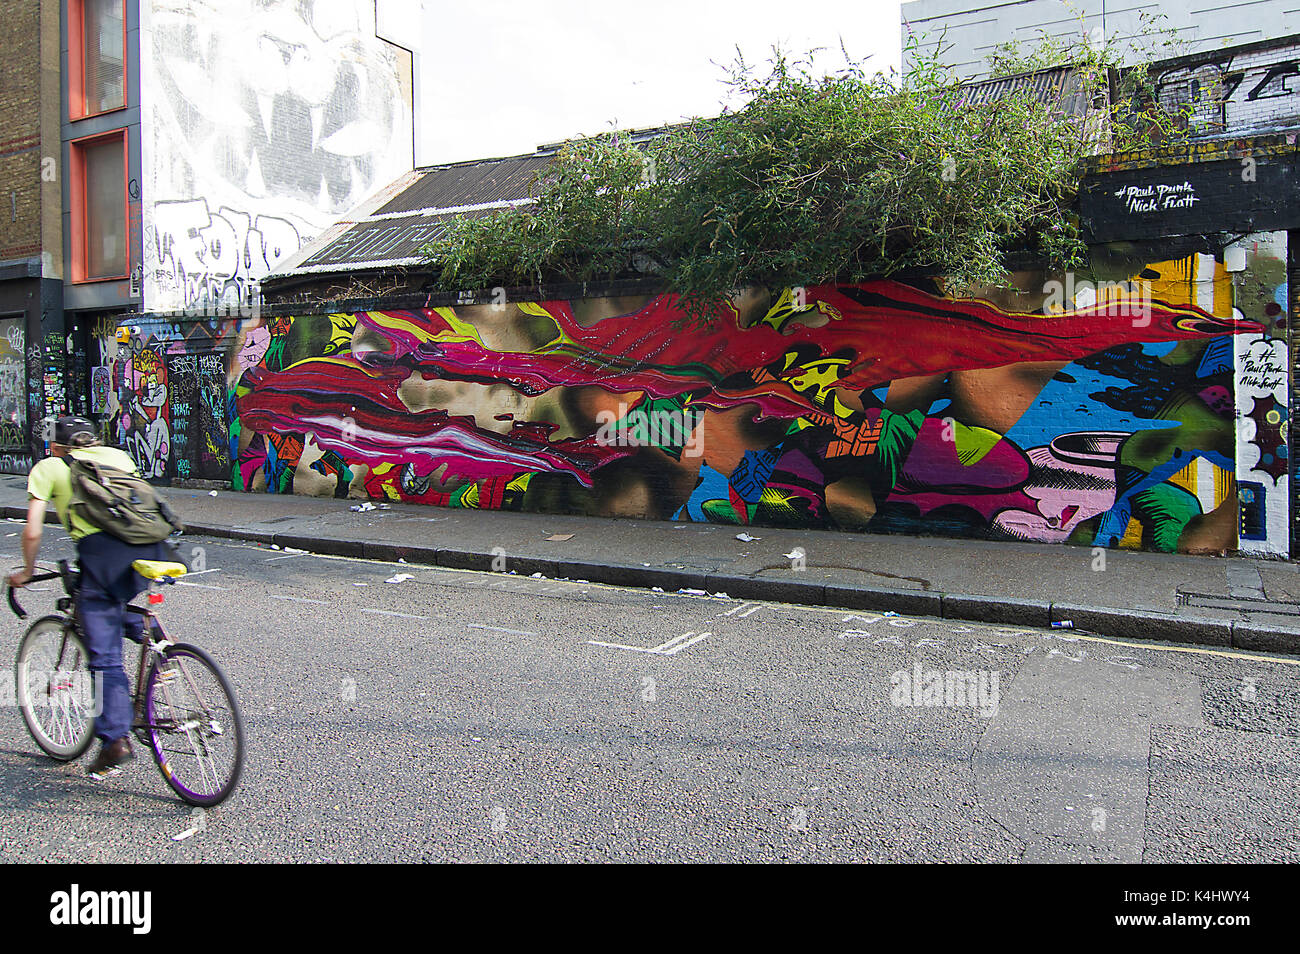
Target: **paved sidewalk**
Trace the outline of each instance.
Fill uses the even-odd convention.
[[[1152,639],[1300,654],[1300,566],[1285,562],[1143,553],[1064,546],[912,537],[452,509],[396,504],[355,512],[361,501],[178,489],[165,490],[192,532],[339,555],[638,586],[723,592],[736,599],[762,599],[1037,627],[1069,620],[1078,631],[1122,638]],[[0,507],[10,519],[25,514],[25,477],[0,475]]]

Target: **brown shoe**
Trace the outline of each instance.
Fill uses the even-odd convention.
[[[120,767],[133,759],[134,755],[129,738],[125,736],[110,743],[104,743],[98,755],[89,768],[88,773],[92,778],[103,778],[120,772]]]

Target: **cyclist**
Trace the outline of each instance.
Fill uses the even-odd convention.
[[[134,757],[129,737],[132,719],[129,685],[123,666],[122,641],[124,635],[139,640],[142,623],[124,610],[127,603],[146,587],[144,581],[131,566],[135,559],[168,559],[164,544],[130,545],[86,522],[79,514],[68,515],[73,492],[69,467],[63,458],[73,452],[76,457],[137,474],[135,463],[125,451],[100,445],[93,423],[82,417],[65,416],[56,421],[50,456],[34,464],[28,479],[29,506],[22,541],[24,568],[9,574],[8,581],[13,587],[23,587],[32,577],[41,543],[47,506],[52,501],[60,518],[75,543],[81,571],[77,607],[90,664],[101,690],[100,711],[94,729],[102,744],[99,754],[88,769],[91,776],[100,778],[113,773]]]

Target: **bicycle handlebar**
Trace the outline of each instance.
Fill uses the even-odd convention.
[[[11,610],[20,620],[26,619],[28,614],[18,602],[16,598],[16,591],[14,587],[6,582],[6,586],[8,602]],[[60,572],[48,572],[48,573],[33,575],[28,582],[38,582],[58,578],[62,575]]]

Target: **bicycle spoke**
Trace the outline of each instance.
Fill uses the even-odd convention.
[[[186,710],[181,717],[176,720],[190,745],[190,752],[194,757],[199,767],[200,777],[204,786],[199,794],[212,794],[219,786],[215,768],[211,764],[211,759],[205,757],[190,725],[194,720],[193,713]],[[168,700],[168,704],[175,714],[176,705],[171,699],[171,689],[164,685],[163,691]],[[208,787],[209,775],[213,784]],[[183,665],[179,665],[180,669],[184,670]]]
[[[90,744],[92,717],[80,696],[82,678],[90,676],[88,658],[75,635],[70,632],[65,621],[55,618],[46,618],[36,622],[24,637],[20,647],[17,669],[23,717],[35,741],[48,754],[61,759],[75,758]]]
[[[213,664],[194,650],[186,649],[169,656],[150,676],[150,735],[161,765],[166,764],[165,778],[183,797],[203,800],[224,797],[237,781],[242,765],[242,733],[229,690]]]

